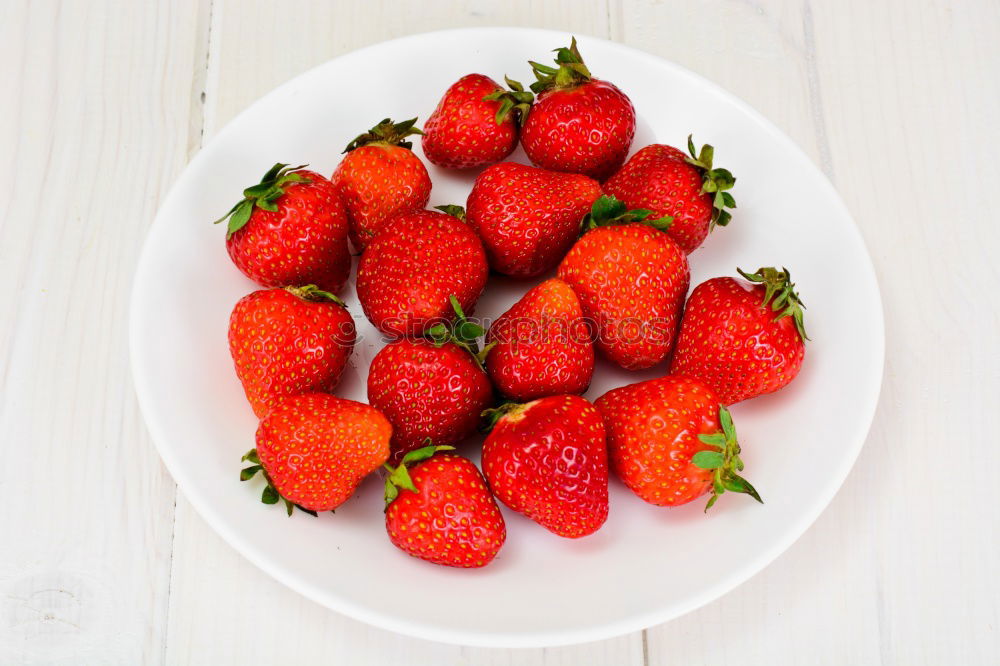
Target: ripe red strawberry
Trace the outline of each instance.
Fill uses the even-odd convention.
[[[575,395],[548,396],[522,405],[507,405],[494,411],[496,421],[483,446],[482,465],[484,473],[495,496],[513,510],[523,514],[559,536],[577,538],[597,532],[608,516],[608,466],[604,424],[601,415],[587,400]]]
[[[411,150],[412,144],[406,137],[423,132],[414,127],[416,118],[398,123],[386,118],[369,131],[356,137],[345,149],[346,155],[333,173],[332,180],[343,199],[348,214],[350,238],[356,249],[361,252],[385,220],[400,212],[422,209],[427,203],[432,185],[425,166]]]
[[[408,554],[441,565],[470,568],[484,566],[493,560],[506,540],[506,530],[504,520],[480,472],[472,462],[462,457],[434,451],[452,448],[444,446],[428,446],[410,453],[397,468],[391,468],[386,483],[386,529],[392,543]]]
[[[373,239],[360,260],[357,277],[357,293],[365,313],[374,325],[389,336],[423,335],[431,326],[451,318],[450,296],[455,296],[463,309],[471,312],[485,286],[488,273],[486,257],[480,240],[468,225],[455,217],[442,213],[424,210],[400,214],[391,219]]]
[[[663,220],[649,220],[649,210],[626,211],[624,204],[611,197],[601,197],[584,226],[589,228],[561,262],[557,275],[570,285],[579,298],[584,314],[596,328],[596,347],[610,360],[629,370],[648,368],[665,360],[672,351],[690,276],[686,255],[660,228]]]
[[[647,502],[661,506],[683,505],[711,491],[706,512],[726,490],[745,493],[762,503],[754,487],[738,474],[744,467],[731,416],[712,391],[699,381],[683,376],[672,375],[613,389],[596,400],[595,405],[604,417],[612,470],[634,493]]]
[[[803,322],[802,302],[795,290],[787,269],[768,267],[751,274],[738,270],[750,283],[727,277],[710,279],[696,287],[688,300],[672,365],[670,371],[695,377],[714,389],[723,403],[729,405],[763,394],[776,391],[791,382],[799,372],[804,358],[806,335]]]
[[[583,314],[578,298],[568,284],[556,277],[537,285],[492,324],[486,339],[488,347],[492,345],[486,359],[486,367],[492,380],[501,393],[510,399],[522,402],[551,395],[583,393],[589,385],[594,371],[594,355],[591,332],[583,318]]]
[[[574,38],[570,47],[557,49],[556,68],[530,62],[538,80],[530,86],[537,96],[522,129],[521,142],[530,160],[536,165],[550,170],[584,174],[599,180],[605,179],[622,165],[633,141],[636,122],[635,111],[629,98],[614,85],[606,81],[592,78],[580,55]]]
[[[605,192],[623,201],[628,208],[650,209],[657,217],[672,217],[672,223],[666,232],[689,254],[699,247],[713,227],[727,225],[732,217],[726,208],[735,208],[736,204],[729,191],[736,181],[728,170],[712,167],[714,148],[706,143],[697,154],[692,139],[689,135],[688,144],[689,156],[670,146],[659,144],[649,145],[637,152],[604,185]]]
[[[244,190],[244,197],[218,223],[228,219],[226,244],[229,255],[241,272],[261,286],[272,287],[306,284],[315,284],[325,291],[337,294],[346,281],[351,267],[351,258],[347,244],[348,224],[345,210],[334,185],[320,174],[284,164],[276,164],[264,176],[260,183]]]
[[[487,168],[477,177],[467,203],[467,220],[482,239],[490,265],[495,271],[520,278],[535,277],[553,269],[579,235],[581,220],[602,193],[599,183],[586,176],[560,173],[511,162],[504,162]]]
[[[269,413],[260,423],[256,437],[256,448],[247,453],[242,460],[254,463],[241,471],[241,480],[246,481],[262,470],[267,483],[261,498],[264,503],[273,504],[283,498],[290,516],[294,505],[310,513],[332,510],[348,499],[362,479],[385,463],[389,452],[390,424],[377,410],[365,404],[320,393],[311,393],[290,397]]]
[[[239,300],[231,313],[229,329],[229,345],[236,371],[255,414],[261,419],[287,396],[310,392],[330,392],[336,387],[355,343],[355,326],[349,311],[337,297],[312,285],[255,291]]]
[[[501,161],[513,152],[518,140],[518,122],[530,105],[533,95],[523,90],[519,83],[508,80],[514,90],[506,91],[493,80],[483,74],[468,74],[449,87],[424,126],[422,145],[425,156],[433,163],[443,167],[459,169],[476,167]]]
[[[476,339],[483,334],[482,328],[466,320],[459,309],[458,321],[450,330],[441,324],[430,331],[436,340],[403,338],[386,345],[375,356],[369,369],[367,384],[369,402],[384,413],[393,426],[392,459],[397,462],[408,452],[423,446],[428,438],[441,445],[456,444],[475,432],[479,422],[480,413],[492,404],[493,390],[478,356]]]

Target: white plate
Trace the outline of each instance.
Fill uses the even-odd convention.
[[[735,267],[788,266],[807,305],[806,322],[811,338],[801,376],[785,390],[733,408],[750,478],[767,502],[762,506],[739,495],[727,494],[707,516],[700,501],[675,509],[653,508],[613,482],[609,520],[599,533],[579,541],[561,539],[506,509],[509,539],[494,563],[482,570],[455,570],[412,559],[391,545],[385,533],[379,482],[371,478],[335,515],[286,517],[282,508],[260,504],[258,482],[239,483],[240,455],[252,447],[257,423],[243,397],[227,350],[227,323],[232,304],[256,287],[231,265],[224,247],[224,228],[210,224],[275,162],[306,163],[319,172],[331,174],[347,141],[382,118],[427,117],[447,86],[469,71],[528,80],[527,58],[546,61],[552,48],[568,44],[569,34],[538,30],[487,28],[455,30],[407,37],[344,55],[305,73],[265,96],[227,125],[189,165],[163,203],[145,245],[136,275],[131,312],[131,360],[140,403],[155,444],[182,491],[205,519],[239,552],[281,582],[322,604],[378,626],[432,640],[486,646],[544,646],[601,639],[660,623],[703,605],[735,587],[777,557],[814,521],[845,479],[866,437],[880,389],[884,347],[882,310],[872,264],[851,217],[829,182],[787,137],[747,105],[716,86],[671,63],[615,43],[581,36],[579,45],[591,71],[618,84],[634,101],[639,117],[634,150],[656,141],[682,146],[688,134],[716,146],[717,163],[737,175],[735,220],[691,256],[693,285],[715,275],[735,275]],[[367,366],[382,343],[360,312],[352,281],[344,292],[362,336],[338,394],[364,401]],[[428,166],[434,183],[430,204],[463,203],[475,174],[461,175]],[[476,314],[495,317],[530,285],[492,279]],[[589,396],[592,400],[611,387],[660,375],[664,368],[631,374],[600,363]]]

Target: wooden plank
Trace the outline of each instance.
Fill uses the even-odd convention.
[[[365,625],[322,608],[268,578],[220,540],[182,497],[178,499],[170,606],[168,663],[259,664],[289,663],[406,664],[520,665],[625,666],[643,664],[642,633],[589,645],[543,650],[497,650],[454,647],[411,639]],[[607,36],[609,9],[604,2],[446,2],[413,3],[375,2],[297,2],[293,8],[266,2],[233,2],[214,0],[212,14],[211,48],[207,78],[204,129],[207,138],[258,97],[295,75],[338,54],[403,35],[466,25],[532,25]]]
[[[156,664],[163,656],[175,487],[150,443],[136,406],[127,359],[127,311],[135,260],[158,201],[187,160],[186,141],[198,35],[198,2],[123,3],[96,1],[84,3],[6,2],[0,24],[0,118],[0,280],[6,291],[0,302],[0,444],[4,468],[0,484],[7,501],[0,503],[0,664]]]

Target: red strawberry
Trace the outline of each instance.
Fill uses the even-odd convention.
[[[271,505],[283,498],[290,516],[294,505],[310,513],[332,510],[348,499],[362,479],[385,463],[388,455],[391,426],[377,410],[365,404],[320,393],[311,393],[288,398],[266,416],[261,422],[256,434],[256,447],[242,458],[255,464],[241,471],[241,480],[246,481],[262,469],[267,483],[261,500]]]
[[[650,211],[626,211],[623,204],[611,197],[601,197],[584,226],[589,228],[561,262],[557,275],[570,285],[579,298],[584,314],[596,328],[596,346],[610,360],[629,370],[648,368],[665,360],[672,351],[690,276],[686,254],[659,228],[664,221],[647,219]]]
[[[518,138],[518,120],[527,110],[533,97],[530,92],[526,92],[515,82],[508,80],[514,89],[506,92],[493,79],[481,74],[468,74],[448,88],[438,105],[425,124],[422,145],[425,156],[433,163],[443,167],[460,169],[480,166],[503,160],[515,149]]]
[[[594,354],[590,331],[584,319],[579,300],[569,285],[556,277],[533,288],[491,325],[486,341],[491,348],[486,359],[486,366],[491,378],[501,393],[513,400],[526,401],[550,395],[583,393],[589,385],[594,371]]]
[[[714,148],[706,144],[697,154],[690,135],[688,141],[689,156],[671,146],[655,144],[643,148],[630,158],[627,163],[604,184],[605,192],[618,198],[629,208],[649,209],[658,217],[671,216],[672,223],[666,232],[688,253],[698,248],[714,226],[726,226],[732,217],[726,208],[735,208],[736,204],[729,191],[736,181],[728,170],[712,167]]]
[[[683,505],[711,491],[706,512],[726,490],[745,493],[762,503],[754,487],[738,474],[744,467],[730,414],[710,389],[699,381],[683,376],[673,375],[612,389],[594,402],[605,421],[612,470],[634,493],[647,502],[661,506]]]
[[[367,381],[368,399],[371,404],[382,411],[393,425],[392,451],[394,461],[399,461],[404,454],[422,446],[428,438],[442,445],[456,444],[475,432],[481,412],[491,405],[493,397],[492,387],[477,355],[476,340],[483,332],[479,326],[467,321],[460,313],[457,322],[450,331],[443,325],[435,326],[430,332],[438,339],[401,339],[384,346],[372,360]]]
[[[471,312],[485,286],[488,273],[486,257],[480,241],[471,228],[455,217],[434,211],[416,211],[398,215],[386,223],[384,227],[373,239],[360,260],[357,277],[357,293],[365,313],[374,325],[389,336],[422,335],[432,326],[451,317],[450,296],[455,296],[463,309]]]
[[[795,291],[788,270],[768,267],[751,274],[738,270],[750,283],[727,277],[711,279],[697,286],[688,300],[670,372],[684,374],[697,378],[715,390],[723,403],[729,405],[782,388],[795,378],[803,363],[805,333],[801,300]]]
[[[513,510],[523,514],[559,536],[576,538],[592,534],[602,526],[608,516],[608,466],[604,424],[600,413],[585,399],[571,394],[547,397],[522,405],[508,405],[495,411],[496,421],[483,446],[482,467],[491,488],[498,499]]]
[[[247,277],[264,287],[279,287],[312,283],[329,292],[337,293],[346,281],[351,267],[351,258],[347,244],[348,226],[345,210],[334,185],[320,174],[297,167],[290,168],[285,164],[276,164],[264,176],[260,183],[244,190],[244,198],[216,223],[228,219],[226,246],[232,260]]]
[[[414,127],[415,118],[398,123],[386,118],[369,131],[355,138],[345,149],[346,155],[333,173],[332,180],[342,197],[348,213],[350,237],[357,251],[364,250],[370,239],[385,220],[400,212],[421,209],[427,204],[432,186],[425,166],[411,150],[412,144],[406,136],[423,133]]]
[[[622,165],[634,138],[636,119],[632,103],[624,93],[611,83],[592,78],[580,55],[574,38],[570,47],[557,49],[556,68],[530,62],[538,80],[530,87],[538,95],[524,123],[521,136],[521,142],[530,160],[536,165],[550,170],[584,174],[599,180],[605,179]]]
[[[491,267],[497,272],[521,278],[538,276],[554,268],[578,236],[582,218],[601,194],[600,184],[586,176],[560,173],[511,162],[504,162],[487,168],[477,177],[467,203],[467,220],[483,241]]]
[[[506,530],[504,520],[480,472],[472,462],[462,457],[445,453],[434,455],[436,450],[449,449],[445,446],[428,446],[410,453],[397,468],[391,468],[386,483],[386,529],[392,543],[408,554],[441,565],[470,568],[484,566],[493,560],[506,540]]]
[[[229,344],[236,371],[255,414],[261,418],[288,396],[309,392],[331,392],[337,385],[355,343],[355,325],[349,312],[339,298],[312,285],[256,291],[242,298],[232,310],[229,328]]]

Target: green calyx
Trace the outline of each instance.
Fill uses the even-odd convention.
[[[346,308],[346,304],[337,296],[330,292],[319,289],[316,285],[311,284],[298,287],[294,286],[285,287],[286,291],[301,299],[312,302],[318,302],[329,301]]]
[[[523,85],[509,77],[505,76],[505,80],[510,90],[500,89],[483,97],[483,101],[500,101],[500,106],[495,115],[495,122],[499,125],[503,123],[511,113],[514,113],[514,121],[517,126],[521,126],[526,118],[534,99],[534,95],[530,91],[525,91]]]
[[[291,183],[311,183],[310,179],[297,172],[308,165],[302,165],[291,167],[287,164],[277,163],[266,173],[258,184],[243,190],[244,198],[232,207],[225,215],[214,221],[215,225],[228,219],[227,232],[227,239],[231,237],[234,233],[246,225],[255,207],[275,213],[278,209],[276,202],[285,192],[285,186]]]
[[[658,218],[653,218],[654,212],[647,209],[637,209],[629,210],[624,202],[611,195],[603,195],[596,200],[592,206],[591,211],[585,215],[582,221],[582,230],[585,231],[603,226],[610,226],[635,223],[641,223],[662,231],[668,230],[674,219],[670,216],[665,216]]]
[[[439,323],[427,330],[426,337],[433,341],[436,347],[440,347],[448,343],[454,344],[468,351],[480,366],[484,364],[486,356],[496,343],[492,343],[479,350],[478,338],[485,336],[485,330],[479,325],[468,320],[457,298],[452,294],[449,299],[455,314],[454,320],[448,323]]]
[[[482,420],[481,429],[484,432],[490,432],[501,419],[505,417],[516,417],[526,410],[527,405],[519,403],[509,402],[494,408],[490,408],[482,411],[480,415]]]
[[[698,452],[692,457],[692,463],[699,468],[713,471],[712,494],[705,508],[705,513],[713,506],[719,496],[729,491],[747,494],[759,502],[763,501],[753,486],[739,474],[744,468],[744,464],[739,455],[740,449],[731,415],[725,406],[720,405],[719,416],[722,432],[709,435],[702,434],[697,438],[712,449]]]
[[[696,151],[691,134],[688,138],[688,149],[690,156],[685,161],[698,169],[702,172],[703,182],[701,190],[702,194],[713,194],[713,211],[710,229],[720,226],[725,226],[731,221],[731,215],[727,208],[737,208],[733,196],[727,191],[735,185],[735,177],[728,170],[721,168],[713,168],[714,148],[708,144],[703,145],[700,151]]]
[[[567,89],[576,87],[591,80],[591,73],[584,63],[577,46],[575,37],[573,37],[569,48],[563,47],[554,50],[556,67],[547,66],[533,61],[528,61],[537,80],[529,86],[535,94],[552,89]]]
[[[459,205],[441,205],[435,207],[435,209],[444,213],[452,216],[464,222],[466,219],[466,213],[465,208]]]
[[[258,472],[262,474],[266,484],[262,492],[261,501],[266,504],[276,504],[280,499],[284,502],[287,514],[291,516],[295,508],[312,516],[317,516],[317,512],[303,507],[290,501],[279,494],[272,481],[260,461],[256,449],[251,449],[241,458],[241,462],[250,462],[251,465],[240,470],[240,481],[247,481],[253,478]]]
[[[410,119],[397,123],[386,117],[368,131],[355,137],[342,152],[347,153],[364,145],[376,143],[399,146],[408,149],[412,149],[412,142],[405,139],[412,135],[423,135],[422,131],[415,126],[417,118]]]
[[[766,307],[769,303],[773,311],[779,313],[775,321],[788,316],[792,317],[798,331],[803,340],[809,340],[804,327],[803,314],[804,304],[795,289],[788,269],[783,267],[780,271],[773,267],[764,267],[751,274],[737,268],[740,275],[754,284],[762,284],[765,288],[765,293],[762,305]]]
[[[411,451],[404,455],[399,465],[394,467],[386,463],[382,466],[388,473],[385,482],[385,495],[386,509],[398,496],[401,488],[416,493],[418,490],[409,474],[408,467],[428,459],[440,451],[454,450],[453,446],[442,445],[438,446],[432,444],[429,438],[425,442],[427,446]]]

